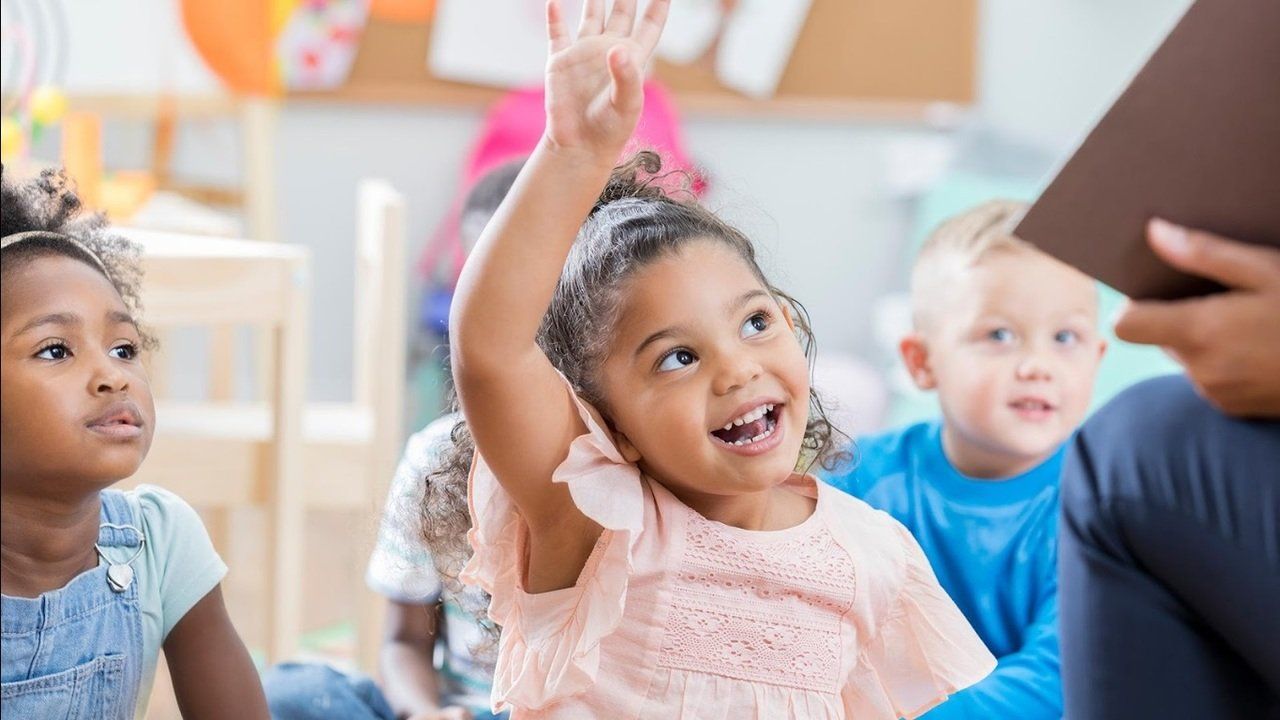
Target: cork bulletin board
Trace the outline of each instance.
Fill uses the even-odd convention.
[[[656,72],[686,108],[730,113],[777,112],[792,114],[873,114],[893,107],[891,114],[909,114],[938,102],[966,105],[974,101],[976,82],[977,0],[814,0],[774,98],[754,101],[718,85],[711,66],[657,63]],[[500,90],[440,80],[429,75],[426,62],[430,39],[430,22],[397,23],[371,18],[363,33],[351,71],[344,84],[329,91],[294,93],[295,97],[367,102],[481,105],[499,96]]]

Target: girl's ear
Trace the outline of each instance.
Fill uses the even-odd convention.
[[[624,433],[614,429],[612,431],[614,442],[620,453],[627,462],[633,464],[638,463],[642,457],[640,453],[630,441]]]
[[[936,388],[936,378],[930,364],[927,345],[923,337],[917,333],[910,333],[899,342],[899,351],[909,375],[916,387],[922,390],[932,390]]]

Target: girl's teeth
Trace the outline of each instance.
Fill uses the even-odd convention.
[[[776,423],[770,422],[765,430],[757,436],[747,439],[739,440],[733,443],[736,446],[740,446],[754,443],[764,439],[772,434],[776,427]]]
[[[771,404],[767,404],[759,407],[738,418],[731,421],[724,426],[724,430],[731,430],[733,427],[742,425],[759,419],[774,409],[775,405]]]

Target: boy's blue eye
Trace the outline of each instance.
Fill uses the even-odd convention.
[[[989,339],[999,343],[1006,343],[1014,341],[1014,335],[1012,331],[1006,328],[997,328],[989,332],[987,336]]]
[[[48,360],[62,360],[68,358],[71,354],[69,349],[64,343],[57,343],[45,347],[36,353],[37,358]]]
[[[661,359],[657,368],[659,372],[668,372],[681,369],[690,365],[697,361],[697,357],[690,351],[685,349],[677,349],[668,353]]]
[[[750,337],[765,331],[769,326],[769,318],[763,313],[757,313],[746,320],[741,329],[741,333],[742,337]]]
[[[133,343],[126,343],[112,348],[110,354],[118,359],[129,360],[135,359],[138,353],[137,348]]]
[[[1062,344],[1074,344],[1080,340],[1079,334],[1072,330],[1059,330],[1054,337],[1055,342]]]

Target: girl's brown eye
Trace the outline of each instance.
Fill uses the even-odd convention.
[[[769,327],[769,323],[768,319],[764,313],[757,313],[746,320],[741,329],[742,337],[749,337],[765,331]]]
[[[36,357],[48,360],[61,360],[65,359],[71,355],[69,348],[65,344],[59,343],[44,347],[36,353]]]
[[[131,343],[127,343],[113,348],[112,347],[111,354],[119,359],[129,360],[134,359],[137,355],[137,347]]]
[[[676,349],[664,356],[659,362],[658,369],[661,372],[667,372],[679,369],[692,364],[697,361],[697,357],[690,351],[686,349]]]

